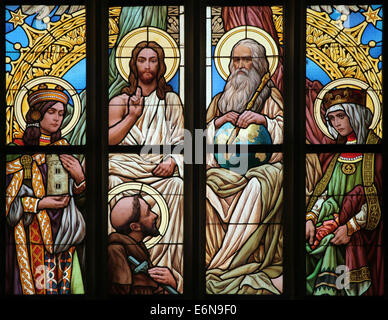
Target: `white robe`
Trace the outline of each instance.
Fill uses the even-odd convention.
[[[262,194],[262,181],[253,176],[242,190],[228,197],[224,198],[218,196],[208,184],[206,185],[207,211],[207,257],[206,261],[208,270],[216,269],[227,270],[239,249],[244,245],[271,208],[263,204],[263,197],[279,197],[279,193],[281,188],[277,187],[271,190],[272,194]],[[267,123],[267,128],[271,137],[273,144],[279,144],[283,142],[283,105],[279,91],[273,89],[272,94],[265,102],[261,113],[265,116]],[[283,165],[280,163],[282,159],[282,154],[278,153],[274,153],[271,157],[269,162],[272,164],[276,163],[276,170],[271,170],[273,176],[268,179],[281,184],[283,169]],[[208,124],[207,129],[207,134],[208,144],[213,144],[216,131],[213,118]],[[219,166],[215,159],[213,154],[208,154],[207,159],[207,164],[209,168],[217,168]],[[282,291],[282,275],[274,282],[275,288],[271,289],[272,292]],[[220,224],[215,216],[223,222],[227,224],[226,231],[223,231]]]
[[[144,155],[130,154],[109,154],[109,190],[123,182],[134,181],[144,183],[154,188],[165,200],[169,209],[169,221],[167,229],[164,235],[156,245],[149,249],[151,261],[156,266],[162,266],[169,267],[178,283],[177,290],[182,293],[183,287],[183,218],[183,155],[175,154],[148,154]],[[168,92],[164,100],[159,100],[154,90],[149,96],[145,97],[143,113],[120,144],[125,145],[174,145],[183,144],[184,134],[183,109],[179,96],[172,92]],[[152,172],[159,163],[166,157],[173,157],[176,163],[176,169],[172,177],[165,178],[154,176]],[[134,194],[130,191],[119,196]],[[110,203],[111,208],[119,197]],[[113,231],[109,221],[109,233]],[[152,207],[152,199],[149,200]]]

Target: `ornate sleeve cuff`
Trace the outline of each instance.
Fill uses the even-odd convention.
[[[85,190],[86,186],[86,180],[84,180],[78,185],[75,183],[74,182],[73,189],[74,194],[79,194],[83,192]]]
[[[29,196],[21,198],[24,212],[31,213],[37,213],[38,211],[37,207],[38,207],[39,198],[31,197],[30,198]]]
[[[347,225],[347,232],[348,236],[350,236],[357,231],[360,230],[360,227],[355,218],[354,216],[353,218],[348,221],[346,225]]]
[[[314,212],[310,211],[308,213],[307,211],[306,218],[306,223],[308,220],[312,220],[315,225],[318,219],[318,217]]]

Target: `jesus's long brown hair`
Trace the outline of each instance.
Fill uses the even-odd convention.
[[[130,73],[128,81],[129,86],[124,87],[121,92],[126,94],[130,96],[134,95],[138,86],[138,73],[136,65],[137,58],[140,51],[146,48],[151,49],[156,52],[158,58],[158,62],[159,68],[156,76],[157,84],[156,93],[158,98],[162,100],[165,99],[166,92],[172,91],[172,87],[169,85],[167,85],[164,75],[166,71],[166,66],[164,60],[164,52],[163,48],[159,46],[156,42],[152,41],[144,41],[139,43],[138,43],[132,52],[132,56],[129,64],[130,68]]]

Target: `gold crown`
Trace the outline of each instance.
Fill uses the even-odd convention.
[[[345,88],[341,89],[334,89],[327,92],[323,98],[323,107],[327,110],[332,106],[337,104],[346,103],[350,103],[357,104],[362,106],[366,106],[366,91],[364,90],[349,88]]]

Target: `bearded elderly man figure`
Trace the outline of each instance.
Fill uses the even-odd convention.
[[[208,154],[207,165],[206,207],[207,213],[206,236],[207,292],[215,294],[280,294],[282,290],[282,244],[283,234],[281,221],[282,209],[282,182],[283,176],[282,154],[273,153],[267,164],[251,168],[243,175],[221,167],[212,154]],[[225,122],[230,122],[239,128],[246,128],[252,124],[264,125],[268,130],[273,144],[283,143],[283,105],[282,96],[271,80],[267,81],[250,110],[245,108],[269,70],[269,66],[264,46],[251,39],[242,39],[233,47],[231,60],[229,66],[230,72],[224,91],[215,96],[207,111],[207,138],[209,144],[213,144],[216,132]]]

